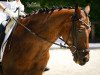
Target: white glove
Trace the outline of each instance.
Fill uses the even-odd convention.
[[[19,10],[19,14],[20,16],[24,16],[25,18],[26,14],[24,12],[24,5],[20,2],[18,5]]]
[[[19,14],[21,16],[25,17],[27,15],[25,13],[20,11]]]
[[[12,17],[17,18],[18,17],[18,13],[15,13],[7,8],[6,8],[4,12],[12,18]]]
[[[24,11],[24,6],[21,2],[19,5],[19,7],[20,11]]]

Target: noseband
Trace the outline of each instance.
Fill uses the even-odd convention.
[[[80,52],[85,52],[83,53],[88,52],[89,52],[89,49],[78,50],[77,47],[78,49],[77,40],[78,40],[77,35],[77,29],[76,25],[77,27],[76,22],[78,21],[82,23],[82,25],[83,25],[87,28],[85,29],[90,29],[91,28],[90,25],[91,27],[91,22],[87,23],[83,20],[78,18],[78,16],[75,12],[72,16],[72,22],[71,33],[70,33],[72,37],[73,42],[71,46],[69,46],[69,48],[75,50],[71,52],[73,53],[71,54],[74,54]],[[84,10],[84,12],[85,12],[85,11]],[[87,15],[86,14],[86,16],[87,16]]]

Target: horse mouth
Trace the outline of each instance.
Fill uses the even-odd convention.
[[[86,57],[82,59],[74,59],[75,63],[81,65],[82,66],[86,64],[89,60],[89,58],[86,58]]]
[[[76,63],[82,66],[86,64],[86,62],[81,62],[77,61]]]
[[[80,61],[76,61],[74,62],[82,66],[86,64],[86,62]]]
[[[73,57],[74,56],[73,60],[76,61],[74,62],[82,66],[86,64],[89,60],[90,56],[89,55],[89,50],[82,50],[82,52],[76,53],[78,52],[74,53]]]

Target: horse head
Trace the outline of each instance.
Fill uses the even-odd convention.
[[[71,51],[74,57],[73,60],[80,65],[84,65],[85,63],[89,61],[89,35],[91,30],[90,25],[90,23],[88,15],[90,11],[90,6],[89,5],[84,8],[86,9],[81,9],[77,6],[79,5],[76,5],[75,10],[71,18],[71,25],[69,35],[66,39],[64,36],[62,36],[64,40],[65,42],[66,40],[66,44],[70,47],[69,48]]]

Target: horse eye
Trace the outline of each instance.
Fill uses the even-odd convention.
[[[79,29],[81,30],[78,30],[78,32],[82,32],[84,30]]]
[[[84,25],[83,21],[82,23],[81,21],[81,25]]]
[[[84,30],[84,28],[80,28],[79,27],[78,32],[83,32]]]

